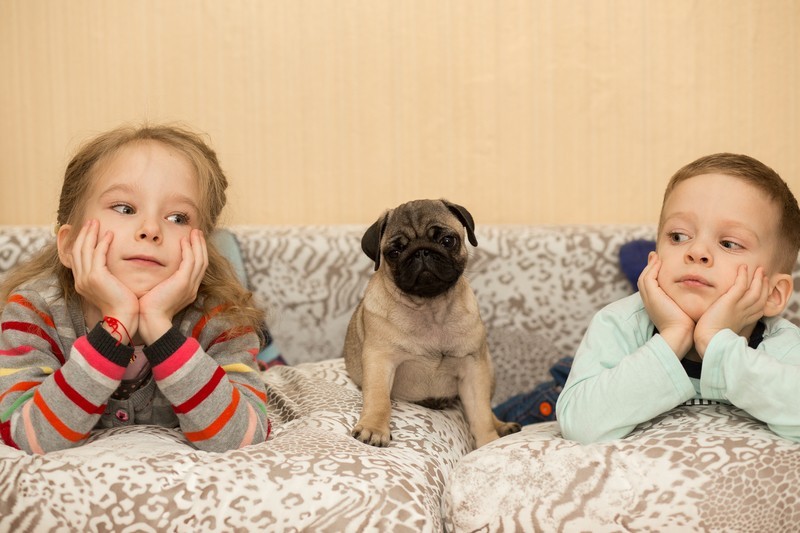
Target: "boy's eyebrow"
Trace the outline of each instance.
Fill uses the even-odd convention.
[[[751,235],[755,240],[760,242],[759,234],[748,226],[736,220],[724,220],[720,223],[725,227],[731,227],[738,230],[744,231]]]
[[[760,235],[749,226],[735,219],[724,219],[719,221],[719,225],[726,228],[730,228],[744,231],[751,235],[757,242],[761,241]],[[676,218],[687,220],[693,218],[694,214],[692,212],[675,212],[664,215],[660,222],[659,226],[663,228],[664,224]]]

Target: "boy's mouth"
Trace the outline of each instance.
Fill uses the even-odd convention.
[[[681,284],[692,287],[713,287],[713,285],[704,278],[700,276],[689,275],[682,277],[677,281]]]

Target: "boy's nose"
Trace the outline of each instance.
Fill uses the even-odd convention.
[[[688,249],[686,255],[687,262],[698,263],[705,265],[710,265],[712,262],[712,257],[707,248],[703,246],[699,245],[694,245]]]

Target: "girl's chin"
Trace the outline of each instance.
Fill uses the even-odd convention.
[[[152,290],[156,286],[152,284],[133,284],[128,286],[131,291],[137,298],[141,298]]]

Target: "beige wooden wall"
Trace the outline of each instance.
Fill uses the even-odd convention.
[[[125,122],[181,121],[207,133],[232,181],[227,223],[370,223],[387,207],[418,197],[446,197],[468,207],[480,223],[655,222],[664,183],[679,166],[703,154],[719,151],[747,152],[774,167],[800,195],[800,8],[798,0],[170,0],[0,0],[0,224],[52,223],[64,165],[74,150],[90,135]]]

